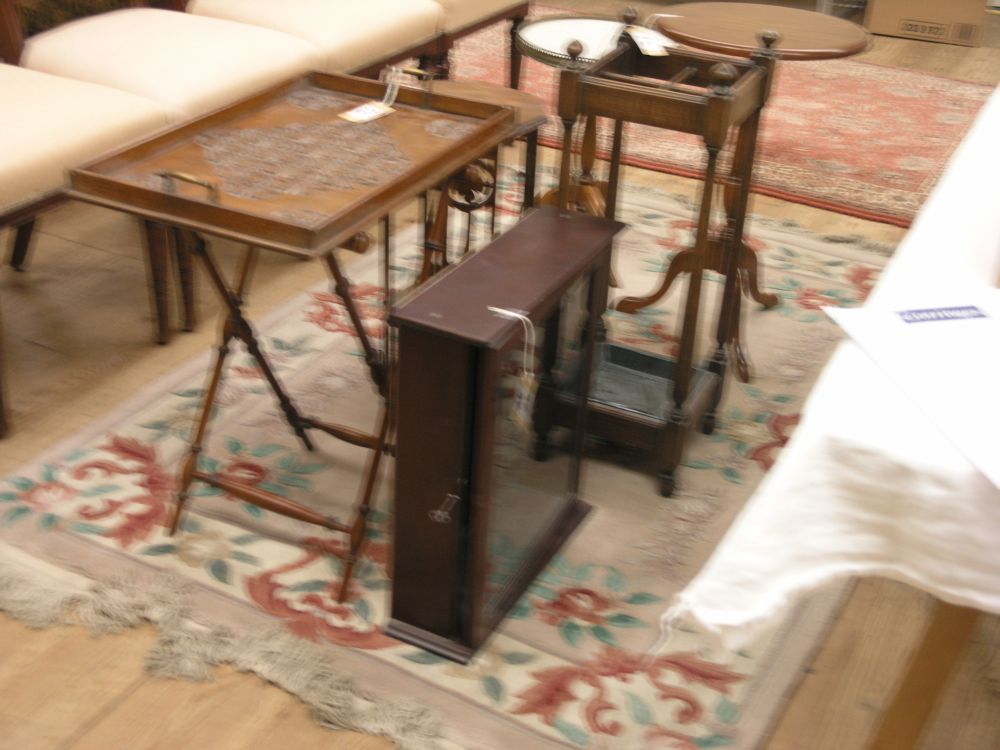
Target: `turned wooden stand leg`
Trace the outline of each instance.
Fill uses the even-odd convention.
[[[447,184],[443,184],[438,192],[438,201],[432,218],[425,213],[425,227],[424,254],[420,272],[417,278],[416,285],[422,284],[433,275],[447,266],[447,245],[449,200],[447,194]]]
[[[348,586],[351,579],[364,542],[366,537],[368,520],[371,510],[373,496],[377,481],[381,458],[387,445],[390,421],[390,410],[383,406],[379,422],[379,430],[375,445],[369,455],[364,482],[358,504],[355,509],[355,517],[350,529],[348,550],[344,557],[344,565],[341,586],[338,596],[338,601],[343,603],[348,592]]]
[[[673,376],[672,395],[673,404],[668,415],[664,431],[662,461],[658,474],[661,496],[670,497],[676,488],[676,471],[681,462],[686,433],[689,426],[689,417],[686,405],[692,374],[695,341],[700,304],[703,265],[695,264],[690,273],[678,353]],[[704,262],[709,252],[709,224],[719,147],[707,145],[708,155],[695,243],[694,254]]]
[[[387,382],[384,362],[368,336],[363,322],[352,297],[350,282],[342,271],[333,251],[329,251],[322,256],[334,283],[334,290],[344,305],[356,334],[362,346],[365,360],[371,377],[383,398],[387,395]]]
[[[202,261],[211,282],[216,289],[228,311],[232,336],[239,339],[253,357],[276,397],[287,422],[307,450],[312,451],[314,447],[305,430],[310,426],[309,421],[301,416],[282,386],[260,346],[255,332],[242,311],[245,290],[257,253],[257,248],[249,248],[240,271],[240,281],[235,289],[229,288],[203,239],[198,238],[195,248],[195,253]]]
[[[203,399],[202,408],[196,425],[187,456],[183,463],[178,482],[175,509],[168,533],[173,536],[179,526],[180,519],[187,500],[190,486],[197,468],[198,460],[203,448],[208,426],[221,383],[226,360],[228,356],[233,333],[232,321],[228,319],[223,323],[222,340],[218,346],[208,388]]]

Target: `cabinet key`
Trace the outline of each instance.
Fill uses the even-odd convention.
[[[450,523],[452,519],[450,512],[453,507],[460,497],[453,493],[448,493],[440,508],[428,511],[429,518],[436,523]]]

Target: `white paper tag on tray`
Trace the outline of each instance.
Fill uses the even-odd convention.
[[[371,121],[392,113],[395,110],[390,106],[382,102],[374,101],[369,101],[347,111],[340,113],[339,117],[354,123],[362,123]]]
[[[674,42],[664,35],[652,29],[634,25],[626,27],[626,32],[632,37],[642,54],[648,56],[667,56],[669,53],[669,49],[675,46]]]

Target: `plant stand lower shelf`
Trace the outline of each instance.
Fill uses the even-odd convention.
[[[641,449],[669,454],[669,440],[682,440],[692,425],[699,424],[703,432],[710,433],[714,428],[714,401],[720,386],[720,376],[703,367],[693,367],[689,395],[677,417],[672,414],[674,377],[676,365],[675,359],[612,343],[602,343],[597,348],[587,415],[586,431],[590,435]],[[571,425],[575,411],[576,373],[571,368],[564,379],[557,379],[551,395],[540,393],[539,413],[543,415],[547,397],[552,401],[551,425]],[[675,467],[661,462],[659,473],[661,494],[668,496],[673,492]],[[547,455],[547,432],[538,431],[536,457],[543,460]]]

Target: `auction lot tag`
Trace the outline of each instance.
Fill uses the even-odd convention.
[[[643,55],[650,56],[667,56],[669,53],[668,48],[675,46],[674,42],[664,35],[652,29],[634,25],[626,27],[626,31],[633,39]]]
[[[393,112],[394,110],[391,106],[377,101],[369,101],[354,108],[346,111],[339,114],[339,117],[354,123],[362,123],[371,121],[380,118]]]

